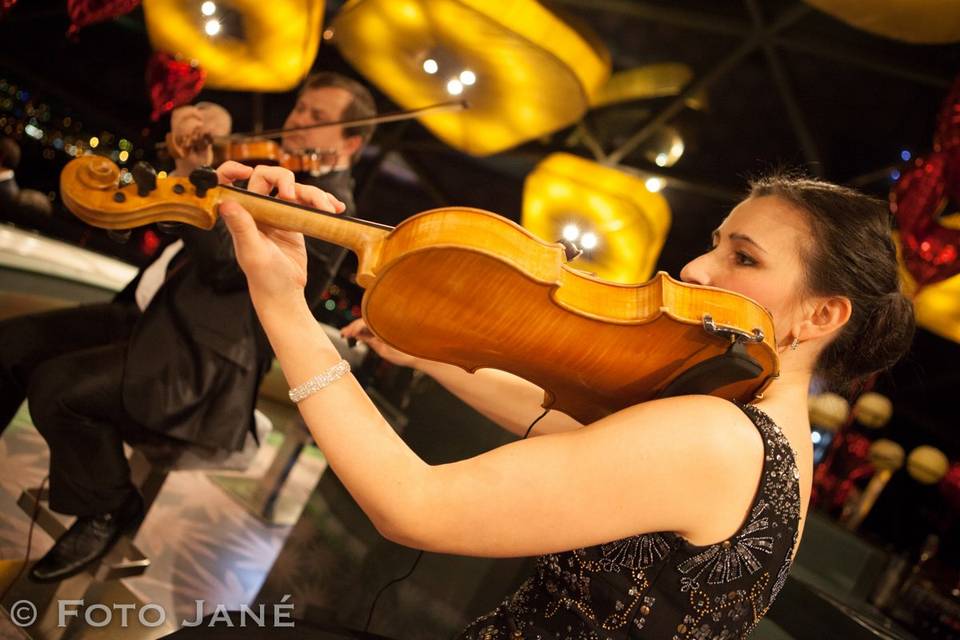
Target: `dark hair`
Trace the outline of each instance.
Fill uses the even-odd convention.
[[[341,88],[352,95],[352,100],[345,108],[340,118],[344,120],[351,120],[377,116],[376,106],[373,98],[368,89],[362,84],[352,79],[334,72],[325,71],[312,74],[304,81],[298,96],[309,90],[324,88]],[[343,128],[345,137],[360,136],[362,141],[361,148],[354,154],[354,158],[371,137],[374,131],[375,125],[363,125]]]
[[[909,349],[915,329],[913,305],[901,292],[895,246],[891,234],[891,218],[887,203],[848,188],[783,172],[750,181],[750,197],[777,196],[807,214],[814,241],[800,248],[802,261],[805,266],[805,292],[815,295],[837,295],[847,297],[852,305],[851,317],[836,338],[821,352],[816,369],[830,385],[843,385],[890,367]]]
[[[19,145],[10,137],[4,137],[0,139],[0,166],[9,169],[15,170],[18,166],[20,161],[21,153]]]

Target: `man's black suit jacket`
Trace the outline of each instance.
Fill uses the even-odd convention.
[[[245,277],[237,264],[229,232],[221,220],[210,232],[184,226],[181,237],[185,245],[168,267],[166,280],[135,325],[128,347],[123,390],[124,409],[143,427],[198,444],[230,450],[242,449],[247,429],[251,429],[257,390],[273,356],[249,298]],[[327,284],[328,265],[342,256],[341,248],[307,237],[309,271],[306,298],[315,309]],[[340,171],[309,181],[339,197],[347,206],[346,216],[353,213],[352,182],[349,171]],[[118,301],[132,303],[142,272],[117,296]]]

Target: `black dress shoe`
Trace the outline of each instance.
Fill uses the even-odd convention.
[[[80,573],[91,564],[105,555],[113,546],[124,532],[135,528],[143,518],[143,501],[139,494],[134,493],[120,508],[114,511],[94,516],[78,517],[74,523],[54,545],[47,554],[32,567],[28,577],[33,581],[44,583],[59,581]]]

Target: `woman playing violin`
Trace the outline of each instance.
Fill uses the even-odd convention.
[[[685,282],[731,290],[753,298],[773,314],[781,374],[754,403],[741,405],[710,396],[691,395],[643,402],[586,425],[553,411],[545,416],[526,438],[453,464],[428,465],[413,453],[376,410],[311,315],[302,295],[306,279],[303,239],[297,234],[259,226],[236,202],[221,205],[255,307],[314,438],[342,482],[384,536],[399,543],[436,552],[488,557],[539,556],[536,573],[496,609],[464,630],[465,638],[745,638],[782,588],[804,525],[812,477],[812,452],[806,397],[814,373],[842,383],[891,366],[909,346],[913,330],[912,306],[899,291],[896,259],[885,204],[845,188],[811,180],[773,177],[758,181],[715,231],[708,251],[685,266],[680,276]],[[424,371],[504,427],[522,436],[540,411],[541,391],[517,377],[495,370],[466,371],[400,354],[367,333],[358,321],[343,333],[366,341],[386,359]],[[293,174],[276,167],[251,168],[228,162],[218,170],[222,183],[248,178],[250,189],[330,210],[324,193],[295,185]]]

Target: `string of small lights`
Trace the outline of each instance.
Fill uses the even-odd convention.
[[[42,149],[40,156],[47,161],[63,163],[73,157],[94,153],[109,157],[121,167],[121,179],[128,183],[133,178],[125,166],[143,158],[145,144],[138,149],[130,139],[108,130],[92,131],[79,119],[65,109],[38,96],[25,85],[8,78],[0,78],[0,134],[10,137],[22,144],[39,144]],[[151,132],[147,129],[140,133],[144,138]]]

